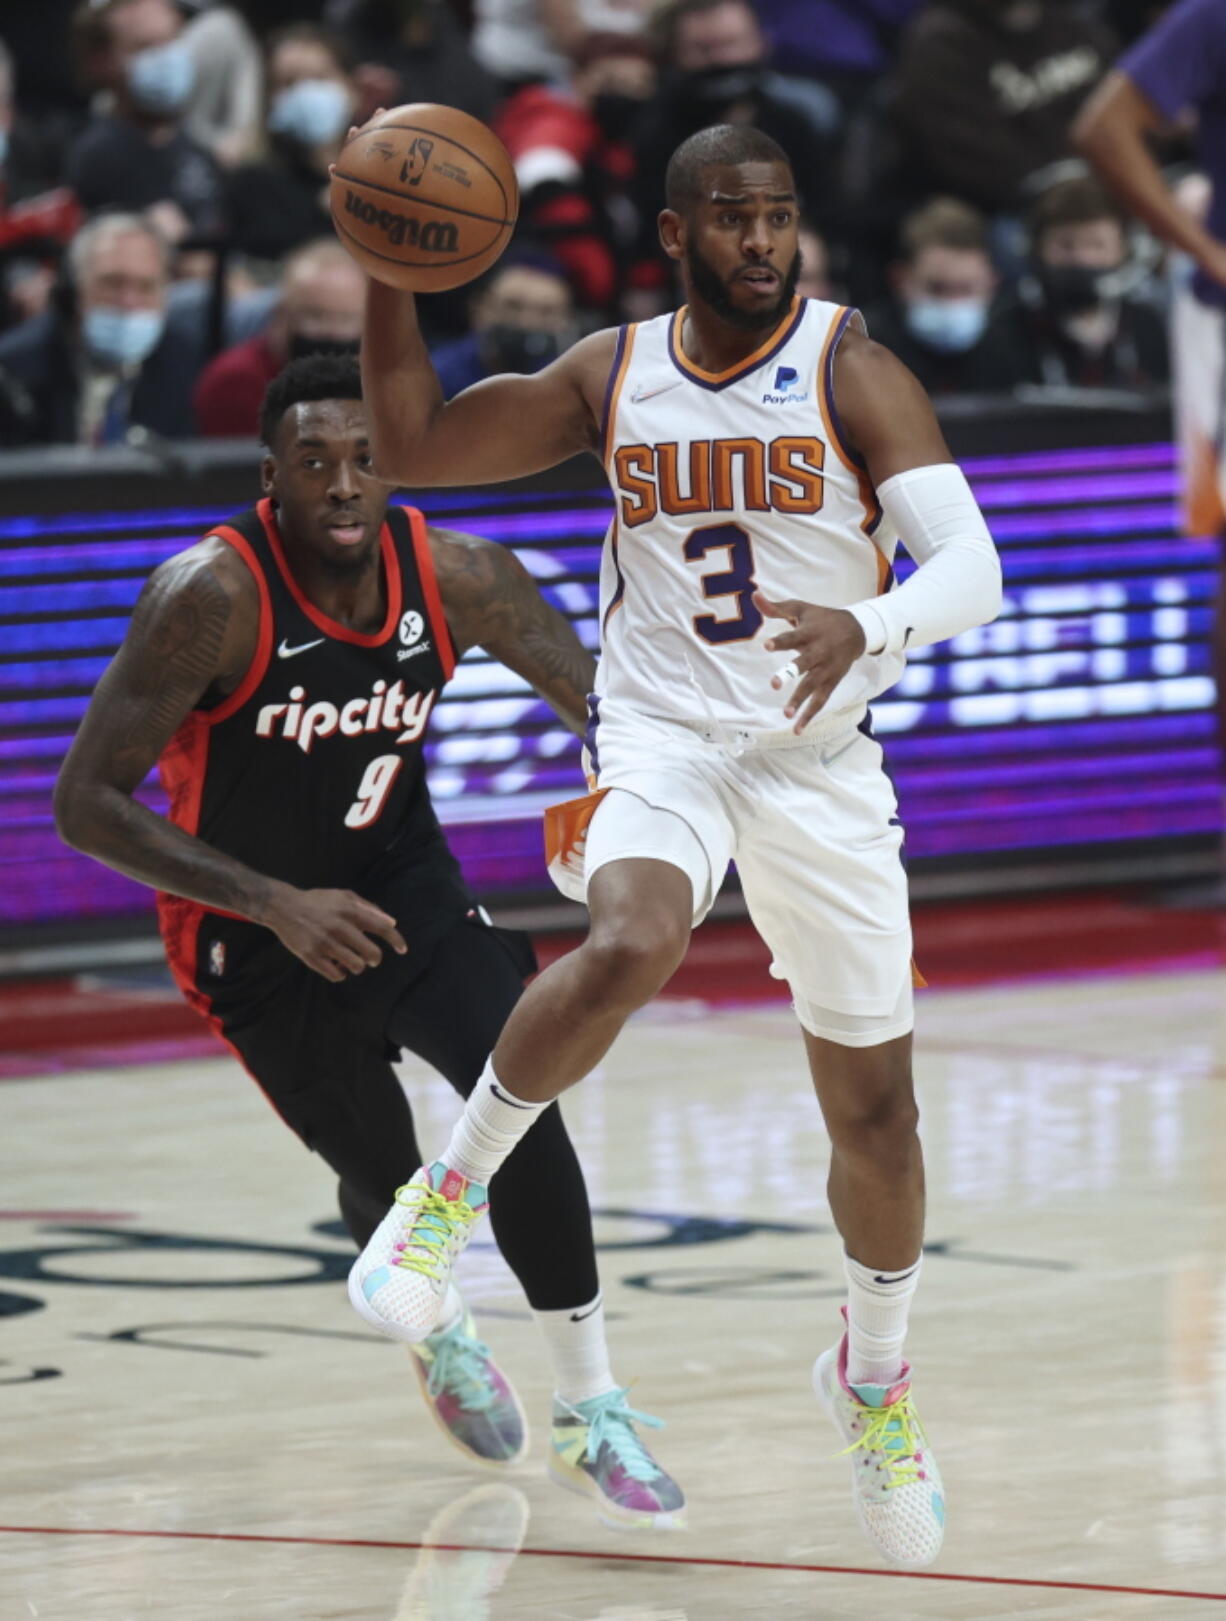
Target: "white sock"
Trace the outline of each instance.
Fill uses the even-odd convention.
[[[492,1061],[488,1061],[453,1131],[447,1148],[440,1157],[444,1164],[471,1182],[487,1187],[493,1176],[549,1102],[528,1102],[514,1097],[498,1082],[493,1070]]]
[[[903,1349],[911,1300],[918,1284],[923,1255],[909,1268],[896,1272],[880,1271],[864,1266],[845,1253],[844,1268],[848,1283],[848,1381],[852,1384],[892,1385],[900,1377],[903,1365]]]
[[[534,1311],[534,1317],[546,1343],[553,1369],[557,1396],[572,1406],[617,1388],[611,1370],[606,1339],[602,1295],[598,1294],[594,1301],[582,1306],[562,1310]]]

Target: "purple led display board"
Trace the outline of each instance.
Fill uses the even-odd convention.
[[[874,706],[874,724],[898,783],[911,863],[1218,832],[1222,819],[1208,640],[1218,543],[1179,535],[1174,512],[1175,470],[1169,445],[1153,444],[975,458],[964,463],[1002,548],[1006,609],[995,624],[914,656],[898,688]],[[120,639],[142,581],[156,563],[192,542],[226,511],[194,508],[0,519],[0,923],[55,922],[148,912],[149,892],[60,846],[51,823],[51,789],[59,762],[91,689]],[[581,792],[577,742],[518,679],[481,656],[469,656],[434,710],[428,747],[432,790],[471,882],[486,895],[546,889],[539,815],[546,804]],[[517,495],[433,491],[422,504],[441,522],[511,545],[589,646],[597,644],[597,563],[611,505],[605,491]],[[152,781],[141,793],[158,808],[161,795]]]

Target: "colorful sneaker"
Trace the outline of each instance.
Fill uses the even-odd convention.
[[[627,1389],[618,1389],[572,1406],[555,1397],[548,1467],[551,1477],[562,1486],[595,1499],[601,1523],[619,1529],[678,1529],[685,1525],[685,1497],[680,1487],[657,1463],[635,1433],[635,1422],[659,1429],[663,1421],[634,1410],[626,1404]]]
[[[530,1516],[529,1503],[522,1492],[505,1484],[478,1486],[440,1510],[424,1533],[418,1557],[404,1589],[395,1621],[486,1621],[492,1614],[488,1601],[501,1588],[525,1540]]]
[[[519,1397],[495,1363],[488,1347],[478,1339],[471,1313],[465,1308],[453,1324],[409,1348],[424,1398],[440,1428],[455,1447],[477,1463],[501,1467],[516,1464],[525,1456],[528,1446],[527,1422]]]
[[[846,1332],[839,1343],[821,1355],[812,1370],[815,1393],[848,1444],[842,1455],[851,1457],[853,1469],[853,1498],[863,1532],[885,1558],[898,1567],[917,1569],[930,1565],[939,1555],[944,1536],[945,1506],[941,1476],[912,1400],[909,1365],[904,1364],[900,1381],[889,1387],[869,1384],[851,1385],[847,1379],[848,1338]]]
[[[406,1185],[397,1190],[395,1201],[349,1272],[348,1290],[351,1303],[362,1318],[386,1335],[414,1344],[422,1342],[436,1329],[452,1268],[469,1240],[475,1221],[487,1208],[487,1191],[439,1163],[419,1169]]]

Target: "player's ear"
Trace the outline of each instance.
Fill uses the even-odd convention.
[[[668,256],[676,261],[683,257],[684,247],[684,223],[680,214],[670,209],[664,209],[658,217],[658,228],[661,245]]]
[[[261,458],[261,487],[263,495],[271,495],[275,493],[276,473],[276,465],[274,457],[269,453]]]

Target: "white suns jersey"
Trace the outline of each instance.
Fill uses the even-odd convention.
[[[891,588],[895,543],[866,474],[840,435],[831,386],[835,348],[856,312],[827,302],[797,299],[781,326],[744,362],[718,375],[702,372],[684,356],[680,340],[685,311],[621,329],[610,379],[603,432],[603,456],[616,503],[601,570],[602,653],[596,688],[601,697],[643,713],[759,733],[786,730],[785,696],[769,684],[789,656],[763,648],[767,637],[788,627],[777,619],[765,623],[752,598],[756,588],[773,601],[792,598],[832,607],[845,607]],[[855,710],[893,684],[904,666],[902,655],[861,656],[831,696],[824,714]]]

